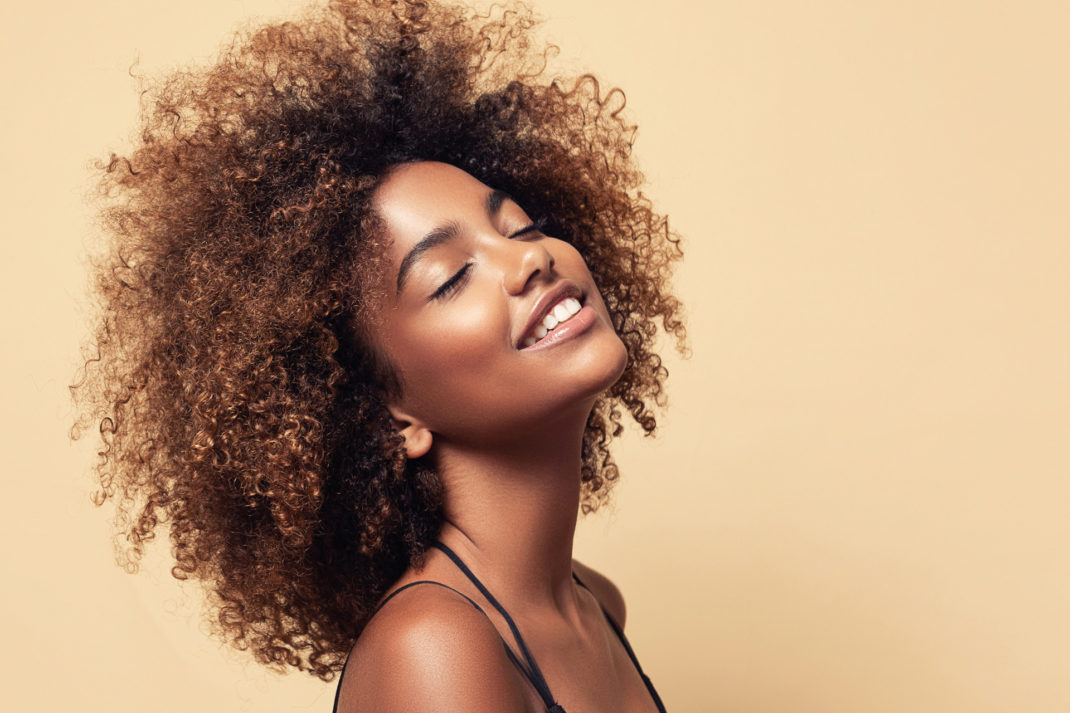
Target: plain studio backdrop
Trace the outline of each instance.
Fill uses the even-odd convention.
[[[630,639],[672,713],[1060,712],[1070,710],[1070,328],[1070,73],[1066,2],[719,1],[591,2],[536,0],[543,36],[562,47],[557,66],[570,73],[588,69],[625,90],[649,193],[684,238],[686,255],[675,282],[687,305],[693,359],[668,354],[670,405],[657,440],[628,434],[617,450],[622,474],[611,508],[581,523],[575,553],[619,582],[628,602]],[[204,636],[196,587],[178,587],[167,572],[165,539],[137,577],[113,565],[109,510],[91,506],[93,439],[70,445],[68,384],[74,379],[88,318],[84,253],[93,243],[90,161],[130,145],[138,106],[130,65],[149,75],[208,59],[240,24],[295,14],[302,5],[278,0],[119,0],[9,5],[0,42],[3,73],[2,147],[3,453],[2,529],[3,709],[44,712],[329,711],[335,686],[295,673],[278,676]]]

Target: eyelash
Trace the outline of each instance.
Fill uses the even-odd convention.
[[[474,263],[468,261],[461,269],[450,278],[433,293],[430,298],[432,300],[444,299],[461,287],[465,279]]]
[[[430,296],[429,300],[438,300],[446,298],[462,287],[474,263],[468,261],[464,266],[444,283]],[[510,239],[515,239],[526,235],[532,232],[542,232],[545,227],[547,222],[546,218],[539,218],[529,225],[514,233],[509,236]]]
[[[544,217],[540,217],[534,221],[534,222],[509,236],[512,239],[520,237],[531,232],[543,232],[548,220]]]

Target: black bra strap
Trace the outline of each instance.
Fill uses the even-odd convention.
[[[554,701],[544,677],[527,647],[514,621],[502,606],[455,553],[441,542],[434,544],[452,560],[505,619],[526,660],[526,664],[520,660],[502,636],[496,631],[510,659],[533,685],[547,707],[547,713],[564,713],[563,709]],[[606,619],[621,642],[652,697],[660,713],[665,713],[665,707],[651,681],[643,671],[635,654],[621,628],[595,596]],[[382,600],[369,618],[374,615],[393,598],[408,588],[423,584],[431,584],[445,588],[458,594],[490,620],[484,609],[468,595],[440,582],[429,580],[418,580],[399,587]],[[332,710],[336,713],[340,694],[342,677],[348,664],[348,655],[341,672]],[[591,591],[573,571],[572,577],[579,585]]]
[[[505,609],[459,557],[448,546],[441,542],[437,542],[433,545],[444,552],[470,580],[487,600],[504,618],[528,666],[522,666],[513,654],[513,660],[533,685],[550,712],[561,710],[551,694],[547,682],[529,650],[515,622]]]
[[[450,590],[464,598],[477,610],[490,620],[484,609],[472,599],[462,592],[440,582],[429,580],[420,580],[411,582],[396,589],[383,599],[369,617],[369,621],[393,598],[408,588],[424,584],[436,585]],[[515,665],[523,671],[525,666],[516,656],[503,637],[498,633],[499,638],[508,655]],[[332,713],[336,713],[341,689],[341,679],[345,672],[352,650],[343,665],[336,691]]]
[[[482,607],[472,599],[462,592],[440,582],[429,580],[419,580],[404,585],[395,590],[383,600],[376,609],[372,616],[380,610],[388,601],[401,592],[411,587],[422,584],[433,584],[447,589],[459,595],[465,599],[477,610],[490,620],[490,618]],[[515,665],[524,670],[524,666],[499,632],[498,635],[508,655]]]
[[[484,610],[473,600],[462,592],[437,581],[427,580],[420,580],[411,582],[396,589],[383,599],[373,612],[369,618],[373,617],[380,610],[394,597],[403,591],[411,587],[422,584],[433,584],[450,590],[463,597],[475,608],[485,615]]]
[[[596,595],[595,597],[604,615],[613,630],[621,642],[652,697],[660,713],[666,713],[665,707],[651,681],[648,676],[644,673],[638,660],[623,631],[598,599]],[[594,596],[589,587],[587,587],[577,575],[573,571],[573,577],[578,584],[588,590]]]

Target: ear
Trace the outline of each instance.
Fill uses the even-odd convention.
[[[433,439],[432,434],[428,427],[418,419],[409,415],[405,411],[394,406],[387,406],[396,426],[403,437],[406,454],[409,459],[419,458],[427,454],[431,447]]]

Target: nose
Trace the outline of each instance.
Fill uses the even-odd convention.
[[[518,295],[523,293],[533,281],[540,279],[546,280],[551,279],[555,262],[554,258],[543,241],[509,240],[505,248],[505,270],[503,278],[504,287],[510,295]]]

